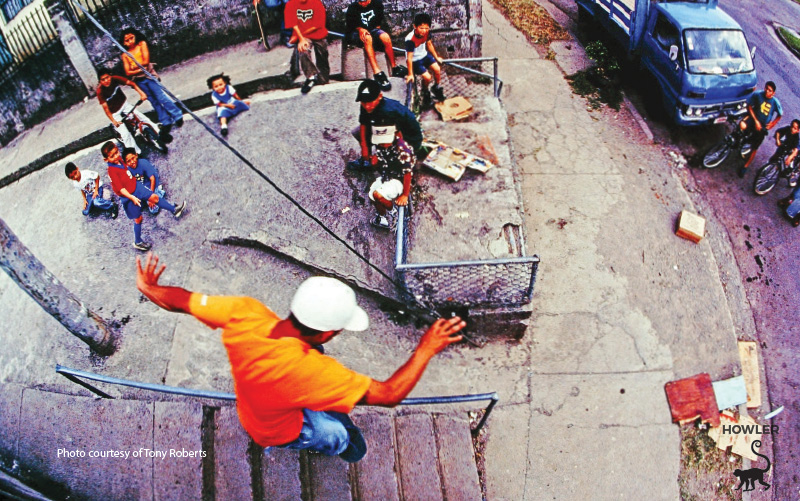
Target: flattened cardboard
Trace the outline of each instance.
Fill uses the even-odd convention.
[[[457,96],[435,104],[436,109],[440,114],[443,121],[461,120],[468,117],[472,112],[473,108],[470,102],[462,96]]]

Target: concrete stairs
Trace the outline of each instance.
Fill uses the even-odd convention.
[[[364,432],[370,451],[361,462],[351,465],[336,457],[271,448],[266,451],[251,441],[238,422],[235,407],[196,403],[99,399],[67,395],[0,384],[0,427],[17,438],[2,443],[3,464],[16,476],[52,499],[238,500],[301,500],[305,501],[376,500],[482,500],[467,411],[439,413],[420,408],[394,410],[358,408],[351,416]],[[144,450],[167,453],[164,459]],[[113,453],[124,454],[129,457],[112,457]]]

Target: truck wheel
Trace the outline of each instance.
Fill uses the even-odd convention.
[[[771,162],[760,169],[754,181],[754,192],[758,195],[763,195],[769,192],[776,184],[779,178],[780,172],[780,168],[778,164],[774,162]]]
[[[727,157],[730,152],[730,146],[727,141],[723,140],[708,151],[703,158],[703,166],[709,169],[718,167]]]

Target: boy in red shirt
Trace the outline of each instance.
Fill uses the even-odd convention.
[[[108,165],[108,172],[111,182],[113,191],[119,196],[126,214],[128,218],[134,221],[134,248],[141,251],[146,251],[151,248],[151,244],[144,242],[141,237],[142,209],[142,203],[150,204],[151,203],[172,213],[176,218],[180,218],[186,207],[186,200],[176,207],[165,199],[154,193],[135,178],[125,165],[118,147],[110,141],[104,144],[101,150],[104,159]]]
[[[315,84],[326,84],[329,80],[330,70],[328,58],[328,51],[325,7],[320,0],[290,0],[287,4],[284,12],[285,18],[285,26],[293,31],[290,43],[296,44],[290,64],[290,68],[295,68],[298,60],[305,76],[306,80],[301,89],[302,94],[308,93]],[[316,64],[312,60],[311,54],[313,46]]]

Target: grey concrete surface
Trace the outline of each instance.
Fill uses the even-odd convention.
[[[678,428],[670,423],[662,385],[667,381],[706,371],[716,380],[739,373],[734,326],[718,273],[717,227],[710,226],[708,239],[696,245],[673,235],[679,210],[693,207],[672,164],[641,136],[627,112],[587,112],[585,102],[571,93],[556,62],[546,60],[488,4],[484,6],[484,54],[501,56],[500,76],[505,80],[502,111],[508,116],[507,140],[498,130],[497,145],[507,141],[519,171],[528,250],[544,259],[536,289],[533,326],[521,341],[497,339],[480,349],[455,345],[433,360],[412,396],[498,391],[502,399],[489,422],[486,450],[486,483],[488,499],[642,498],[642,486],[657,499],[678,499]],[[0,383],[43,387],[65,393],[84,393],[52,372],[56,363],[121,377],[199,388],[232,391],[228,362],[217,333],[188,317],[163,312],[136,293],[129,221],[87,220],[78,212],[80,197],[69,187],[60,162],[0,190],[0,215],[60,280],[104,316],[126,322],[117,353],[106,360],[91,359],[82,345],[45,314],[5,276],[0,276],[1,341],[16,349],[0,351]],[[204,136],[198,124],[188,123],[177,132],[169,157],[151,156],[166,182],[168,199],[190,199],[186,218],[176,221],[167,214],[145,219],[144,234],[168,265],[163,282],[209,293],[252,295],[285,316],[293,288],[306,277],[326,265],[361,285],[376,280],[288,209],[268,210],[276,205],[274,193]],[[356,155],[356,144],[348,135],[357,115],[351,84],[333,84],[302,97],[291,92],[256,96],[255,109],[233,121],[229,141],[259,163],[325,220],[377,261],[394,244],[364,230],[366,179],[344,171],[342,160]],[[368,334],[343,334],[329,344],[328,352],[353,369],[382,380],[391,375],[415,347],[420,330],[391,321],[386,307],[371,294],[360,295],[373,323]],[[29,420],[41,409],[65,406],[67,397],[39,398],[22,411]],[[96,149],[74,156],[78,165],[103,171]],[[32,134],[18,155],[33,156],[42,143]],[[230,235],[249,242],[254,249],[221,244]],[[346,191],[331,187],[328,179],[345,179]],[[477,208],[492,212],[495,205],[479,197]],[[143,398],[141,394],[120,389],[122,397]],[[42,449],[28,436],[24,446]],[[53,439],[67,443],[60,429]],[[428,175],[430,186],[444,185]],[[475,178],[473,184],[499,180]],[[43,418],[38,426],[54,426]]]

